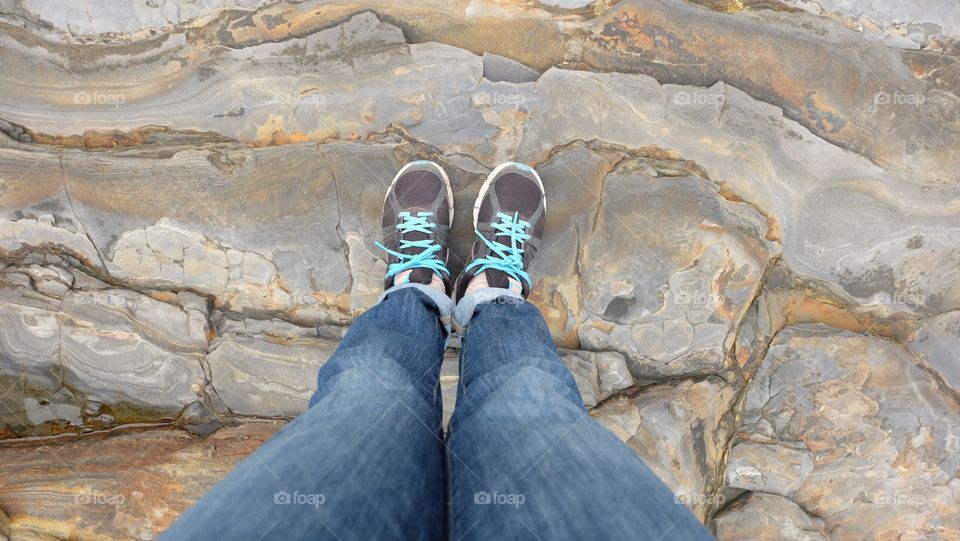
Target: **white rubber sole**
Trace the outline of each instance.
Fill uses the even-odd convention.
[[[540,188],[541,192],[545,197],[545,190],[541,179],[537,172],[531,167],[518,162],[504,162],[490,172],[481,188],[473,208],[473,221],[475,230],[477,226],[479,210],[490,185],[499,174],[506,169],[513,168],[526,173],[531,173]],[[546,201],[544,197],[544,213],[546,210]]]
[[[449,220],[448,227],[452,227],[454,216],[454,202],[452,186],[446,173],[440,165],[430,160],[416,160],[405,165],[400,169],[393,179],[384,197],[384,204],[392,191],[396,183],[402,175],[417,166],[428,164],[434,168],[441,178],[446,188],[449,208]]]

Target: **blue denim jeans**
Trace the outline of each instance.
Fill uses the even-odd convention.
[[[318,387],[307,410],[249,456],[163,534],[164,540],[435,539],[594,539],[707,540],[713,538],[630,449],[588,415],[573,380],[559,358],[543,318],[535,307],[519,298],[503,297],[476,306],[463,342],[457,406],[445,438],[441,429],[440,362],[447,337],[435,300],[416,288],[396,289],[355,321],[338,349],[318,374]]]

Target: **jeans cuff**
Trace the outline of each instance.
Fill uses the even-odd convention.
[[[406,283],[395,285],[383,292],[377,300],[375,304],[379,304],[391,293],[404,288],[415,288],[427,296],[436,307],[440,315],[440,321],[447,332],[448,337],[451,332],[451,316],[454,309],[454,301],[445,293],[432,286],[414,282],[406,282]]]
[[[523,301],[522,295],[512,290],[504,288],[496,288],[488,287],[486,288],[480,288],[465,295],[456,305],[453,311],[453,324],[455,329],[462,335],[471,321],[477,306],[482,303],[493,301],[501,297],[511,297]]]

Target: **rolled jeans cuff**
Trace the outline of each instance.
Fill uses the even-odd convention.
[[[374,304],[379,304],[391,293],[404,288],[414,288],[425,294],[431,300],[438,310],[440,321],[449,336],[451,332],[451,316],[454,309],[454,302],[446,293],[442,292],[436,288],[428,285],[412,282],[408,282],[402,284],[396,285],[384,291]]]
[[[509,289],[488,287],[475,290],[465,295],[456,305],[453,311],[453,324],[458,333],[463,334],[470,322],[478,305],[482,303],[493,301],[501,297],[508,297],[516,299],[520,302],[524,301],[522,295]]]

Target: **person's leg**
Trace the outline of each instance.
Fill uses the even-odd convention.
[[[225,539],[235,540],[360,539],[437,539],[443,536],[445,521],[443,447],[440,437],[441,401],[438,382],[439,368],[446,337],[433,300],[413,287],[396,290],[354,322],[337,351],[318,373],[318,388],[311,400],[309,409],[248,457],[165,532],[163,539],[171,541]]]
[[[502,297],[495,301],[477,305],[462,346],[460,385],[456,409],[448,429],[448,466],[450,470],[451,539],[616,539],[687,540],[713,539],[707,531],[633,451],[588,415],[572,377],[559,358],[548,329],[539,311],[530,303],[511,297]]]
[[[379,303],[356,320],[331,359],[319,370],[318,387],[307,411],[254,452],[167,531],[163,538],[171,541],[225,539],[234,540],[363,539],[439,539],[445,534],[445,499],[439,370],[448,330],[440,323],[448,320],[454,304],[447,295],[450,279],[447,263],[446,235],[453,218],[452,193],[445,173],[433,162],[417,161],[402,167],[387,191],[382,219],[388,266],[384,294]]]
[[[458,300],[453,320],[464,332],[457,405],[447,433],[448,501],[452,508],[450,538],[461,539],[612,539],[691,540],[712,539],[707,531],[628,447],[588,415],[573,379],[559,358],[544,319],[534,306],[524,301],[532,286],[527,270],[543,237],[546,204],[543,183],[532,167],[511,163],[496,167],[482,187],[475,206],[475,226],[478,239],[455,288]]]

